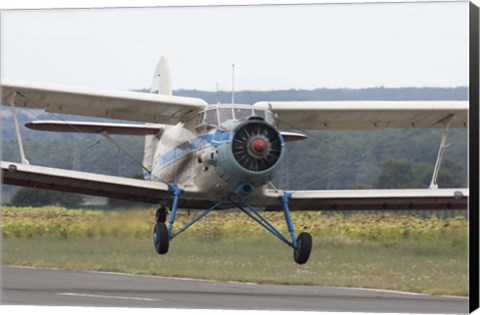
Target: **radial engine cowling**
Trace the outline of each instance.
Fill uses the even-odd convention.
[[[283,152],[284,142],[280,133],[271,125],[263,121],[257,120],[250,120],[236,126],[233,131],[217,131],[214,137],[214,144],[217,143],[218,159],[216,170],[217,174],[228,183],[235,186],[241,183],[248,183],[256,187],[263,185],[272,179],[274,171],[283,157]]]

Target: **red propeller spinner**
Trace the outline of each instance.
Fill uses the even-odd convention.
[[[253,150],[257,153],[263,153],[267,148],[267,144],[265,140],[263,139],[257,139],[253,142],[252,146]]]

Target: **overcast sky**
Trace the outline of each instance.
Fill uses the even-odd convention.
[[[352,4],[241,7],[161,8],[125,9],[57,10],[16,11],[1,12],[1,76],[7,78],[117,89],[130,89],[149,88],[155,65],[162,54],[168,58],[172,72],[174,89],[197,89],[215,91],[217,81],[221,90],[231,90],[231,64],[236,64],[236,90],[305,89],[346,87],[350,88],[423,86],[436,87],[468,86],[468,2],[450,3]]]

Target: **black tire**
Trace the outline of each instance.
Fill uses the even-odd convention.
[[[297,238],[297,247],[294,251],[294,259],[297,264],[305,264],[308,260],[310,256],[312,247],[312,238],[310,234],[305,232],[299,234]]]
[[[165,223],[166,222],[167,210],[164,206],[162,206],[156,210],[156,222],[161,222]]]
[[[153,234],[153,239],[155,248],[158,254],[165,254],[168,252],[169,246],[169,241],[168,230],[164,222],[157,222],[154,227]]]

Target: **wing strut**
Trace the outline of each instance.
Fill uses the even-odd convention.
[[[21,136],[15,108],[15,99],[17,95],[17,92],[14,92],[9,98],[9,102],[11,106],[12,115],[13,117],[18,146],[19,146],[20,160],[21,164],[29,165],[30,164],[28,160],[26,159],[24,151],[23,144]]]
[[[446,140],[448,135],[449,129],[451,123],[455,117],[455,114],[451,114],[443,119],[443,123],[445,123],[445,128],[441,140],[438,153],[436,162],[433,173],[431,182],[429,188],[432,189],[437,189],[438,187],[437,180],[440,168],[440,167],[445,150],[449,145],[446,144]]]

